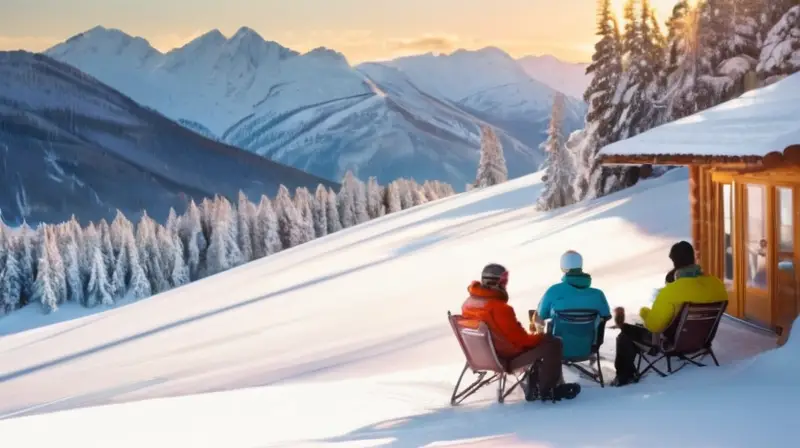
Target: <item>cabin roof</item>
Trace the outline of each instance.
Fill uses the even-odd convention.
[[[768,86],[752,90],[739,97],[682,119],[671,122],[624,140],[605,146],[599,153],[601,163],[626,163],[683,164],[717,162],[758,162],[770,153],[782,153],[786,148],[800,144],[800,72]]]

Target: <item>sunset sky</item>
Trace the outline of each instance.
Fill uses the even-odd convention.
[[[129,34],[143,37],[159,50],[168,51],[214,28],[229,36],[242,26],[253,28],[266,39],[276,41],[299,52],[322,46],[342,51],[352,63],[426,52],[449,52],[459,48],[473,49],[496,45],[516,57],[532,54],[551,54],[568,61],[589,61],[595,39],[595,0],[314,0],[0,0],[0,50],[25,49],[31,51],[41,51],[73,35],[98,25],[120,29]],[[651,0],[663,24],[675,0]],[[617,9],[620,13],[623,0],[616,0]]]

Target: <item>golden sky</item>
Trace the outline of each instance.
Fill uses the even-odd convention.
[[[475,49],[494,45],[517,57],[532,54],[551,54],[568,61],[589,61],[595,40],[595,0],[236,0],[0,0],[0,50],[25,49],[31,51],[41,51],[95,25],[121,29],[129,34],[143,37],[161,51],[169,51],[214,28],[229,36],[242,26],[250,27],[266,38],[298,51],[305,51],[322,46],[341,51],[353,63],[427,52],[449,52],[459,48]],[[650,0],[663,23],[675,2],[671,0]],[[621,14],[623,0],[614,0],[617,11]]]

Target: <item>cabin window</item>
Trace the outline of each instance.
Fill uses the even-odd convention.
[[[761,185],[747,184],[746,189],[747,211],[746,245],[745,250],[747,264],[746,270],[747,287],[752,288],[766,290],[768,285],[767,255],[768,251],[767,230],[767,203],[766,188]]]
[[[790,261],[794,246],[793,235],[793,192],[791,188],[781,187],[777,187],[777,196],[778,202],[777,206],[778,214],[778,222],[779,254],[785,256],[788,254]]]
[[[730,286],[733,284],[734,265],[733,250],[733,230],[734,216],[733,209],[734,205],[733,198],[733,189],[731,185],[727,184],[722,184],[723,218],[724,221],[723,226],[723,256],[724,282]]]

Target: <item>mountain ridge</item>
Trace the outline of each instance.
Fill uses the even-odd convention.
[[[400,177],[449,182],[458,190],[473,180],[479,156],[480,124],[493,126],[510,156],[510,176],[515,177],[537,170],[545,157],[537,145],[543,141],[555,90],[527,75],[508,54],[493,46],[478,51],[455,52],[465,67],[482,67],[492,60],[500,64],[495,72],[485,69],[484,90],[464,88],[460,97],[425,84],[423,77],[407,73],[389,73],[375,68],[397,62],[350,65],[343,54],[322,46],[304,54],[267,40],[245,26],[229,37],[214,29],[172,51],[143,50],[144,42],[119,31],[97,27],[44,52],[90,74],[146,106],[199,133],[328,179],[339,179],[348,169],[361,178],[375,176],[384,183]],[[565,133],[581,127],[585,103],[570,102]]]
[[[210,140],[151,109],[143,107],[129,97],[76,68],[57,61],[45,55],[18,51],[0,53],[0,141],[3,170],[0,174],[0,181],[6,194],[0,196],[1,217],[8,222],[51,222],[67,220],[73,213],[83,221],[112,218],[117,208],[133,218],[146,209],[150,216],[163,221],[170,207],[182,208],[192,199],[199,200],[219,194],[232,198],[241,190],[253,197],[263,194],[274,196],[280,183],[292,189],[300,186],[315,187],[319,183],[333,187],[339,184],[309,174],[295,168],[271,161],[230,145]]]

